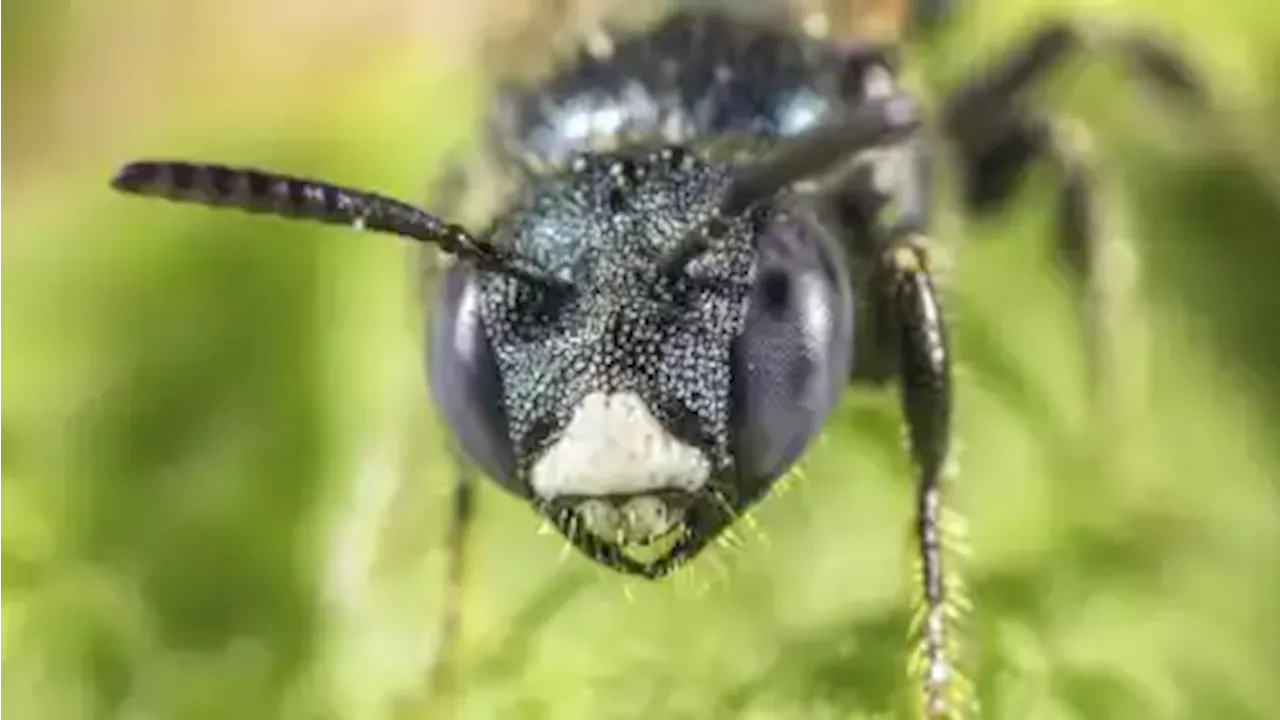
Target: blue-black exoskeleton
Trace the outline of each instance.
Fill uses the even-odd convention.
[[[977,215],[1004,207],[1028,165],[1046,160],[1060,172],[1062,206],[1057,245],[1082,290],[1093,265],[1092,197],[1087,169],[1052,133],[1049,120],[1026,101],[1027,92],[1064,59],[1085,50],[1115,55],[1145,84],[1199,104],[1206,94],[1182,61],[1147,35],[1053,22],[942,99],[931,119],[895,80],[900,48],[837,40],[812,30],[825,25],[691,9],[629,34],[604,38],[542,80],[498,93],[484,134],[487,156],[516,187],[484,228],[464,228],[409,204],[367,192],[251,169],[169,160],[126,164],[112,183],[119,191],[353,226],[417,239],[453,256],[431,310],[428,361],[430,386],[462,457],[450,543],[457,560],[471,510],[469,468],[476,468],[543,514],[585,555],[621,571],[657,579],[696,555],[787,472],[818,433],[847,383],[897,381],[917,483],[917,530],[924,604],[921,634],[923,708],[933,718],[957,713],[942,564],[941,479],[950,439],[950,359],[943,309],[929,271],[930,170],[941,156],[957,159],[964,208]],[[930,29],[949,4],[928,1],[911,13],[913,29]],[[444,636],[457,634],[457,588],[450,597]]]
[[[772,178],[764,202],[738,200],[743,175],[738,168],[675,146],[576,157],[567,172],[531,185],[497,227],[506,245],[534,260],[546,277],[543,282],[454,268],[445,279],[445,300],[437,305],[431,368],[436,395],[469,457],[503,485],[543,509],[575,544],[610,566],[645,575],[660,575],[710,541],[788,469],[824,420],[848,375],[852,320],[851,292],[830,232],[808,207],[775,197],[777,180]],[[650,553],[659,538],[670,542],[644,563],[627,553]],[[911,123],[910,108],[903,106],[901,123]],[[485,329],[474,335],[466,324]]]

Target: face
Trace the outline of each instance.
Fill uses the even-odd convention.
[[[600,562],[628,572],[658,577],[709,543],[794,463],[828,415],[848,373],[853,305],[843,271],[819,222],[782,200],[755,206],[738,217],[719,218],[716,213],[730,178],[730,167],[705,163],[691,154],[670,150],[639,158],[597,157],[582,159],[564,175],[539,182],[494,225],[490,239],[509,246],[564,283],[559,285],[456,267],[447,277],[434,313],[429,359],[432,389],[462,449],[483,471],[507,489],[531,502],[575,545]]]

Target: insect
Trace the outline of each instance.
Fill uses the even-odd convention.
[[[1204,92],[1185,62],[1157,40],[1139,33],[1049,22],[946,97],[933,118],[895,80],[899,60],[894,46],[843,42],[804,29],[800,24],[688,8],[630,35],[601,38],[546,79],[504,90],[485,129],[492,154],[520,186],[484,230],[468,229],[405,202],[328,183],[246,168],[172,161],[139,161],[123,166],[112,182],[118,191],[343,225],[401,236],[438,247],[458,261],[445,271],[430,317],[429,383],[461,456],[450,537],[457,560],[471,513],[472,476],[478,471],[530,504],[587,557],[622,572],[658,580],[699,554],[786,473],[821,429],[847,385],[898,385],[918,491],[915,512],[924,612],[920,635],[922,707],[930,718],[956,715],[940,525],[951,428],[951,360],[944,309],[930,270],[931,168],[943,153],[958,160],[965,209],[977,215],[1005,208],[1027,166],[1048,161],[1060,171],[1062,210],[1057,242],[1079,287],[1095,268],[1089,169],[1055,139],[1050,120],[1026,101],[1028,92],[1063,60],[1093,51],[1123,60],[1138,81],[1192,105],[1204,104]],[[946,4],[923,3],[911,13],[913,29],[935,26]],[[448,610],[446,634],[456,632],[457,605]]]

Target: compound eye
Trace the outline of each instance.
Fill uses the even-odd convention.
[[[833,409],[850,374],[853,331],[853,304],[846,276],[836,254],[819,229],[790,219],[772,224],[761,238],[757,278],[745,327],[733,349],[733,409],[734,449],[743,493],[761,492],[795,463]]]
[[[446,272],[431,313],[427,357],[429,382],[433,397],[459,447],[484,473],[504,487],[522,497],[528,494],[516,480],[515,463],[502,404],[503,388],[491,346],[481,321],[477,284],[474,271],[463,264],[456,264]]]

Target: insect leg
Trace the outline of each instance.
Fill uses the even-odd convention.
[[[456,471],[454,484],[451,492],[450,513],[445,538],[446,570],[436,654],[428,677],[428,694],[431,699],[451,702],[456,689],[465,569],[466,550],[474,512],[474,477],[462,460],[454,457]]]
[[[1208,95],[1203,82],[1180,55],[1162,40],[1148,34],[1120,29],[1106,24],[1085,25],[1063,20],[1044,23],[1027,41],[1011,50],[949,95],[943,109],[944,127],[948,134],[973,151],[987,149],[1004,141],[1015,118],[1013,110],[1035,86],[1046,80],[1053,71],[1076,57],[1117,57],[1142,87],[1162,92],[1168,99],[1180,101],[1188,108],[1201,109],[1207,105]]]
[[[449,497],[449,512],[444,539],[445,555],[445,570],[436,648],[427,679],[428,699],[444,703],[445,709],[451,706],[457,690],[460,636],[462,624],[466,553],[475,507],[473,472],[458,451],[449,453],[454,478]],[[466,166],[455,158],[431,184],[428,194],[427,206],[446,216],[455,217],[461,212],[469,180]],[[415,285],[418,301],[424,305],[436,299],[442,269],[448,258],[434,247],[414,248],[417,253]]]
[[[1102,238],[1098,212],[1096,182],[1081,143],[1072,143],[1064,132],[1054,135],[1048,150],[1058,174],[1059,194],[1057,213],[1056,247],[1078,305],[1077,316],[1084,345],[1088,389],[1092,393],[1095,406],[1109,390],[1106,374],[1108,349],[1107,344],[1105,295],[1102,285],[1104,279],[1099,262]]]
[[[923,688],[926,716],[932,718],[954,717],[956,670],[949,655],[948,618],[949,610],[943,563],[943,499],[942,476],[950,447],[951,386],[948,336],[940,303],[927,267],[923,247],[908,239],[894,243],[881,258],[886,281],[882,288],[896,321],[898,375],[911,455],[918,482],[916,530],[920,556],[924,614],[920,632],[920,654],[923,661]]]
[[[962,142],[959,147],[964,206],[972,216],[983,217],[1004,210],[1014,198],[1022,178],[1033,163],[1043,161],[1050,163],[1055,170],[1059,186],[1054,245],[1077,306],[1077,315],[1081,328],[1089,386],[1095,394],[1104,391],[1105,355],[1105,331],[1098,259],[1102,229],[1097,218],[1096,179],[1081,144],[1065,133],[1040,116],[1008,109],[1003,116],[1004,134],[990,145],[976,147]]]
[[[942,115],[943,130],[956,146],[961,163],[965,205],[971,214],[979,216],[1002,210],[1012,200],[1028,167],[1036,161],[1049,161],[1056,169],[1060,185],[1056,244],[1079,308],[1089,386],[1095,400],[1106,395],[1106,320],[1098,259],[1101,237],[1096,215],[1095,183],[1078,143],[1070,143],[1043,115],[1027,110],[1024,96],[1057,68],[1076,57],[1110,56],[1119,59],[1144,88],[1156,90],[1190,110],[1206,110],[1209,102],[1205,86],[1185,60],[1158,38],[1104,24],[1087,25],[1060,20],[1044,24],[1027,40],[966,82],[946,99]]]

